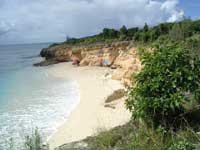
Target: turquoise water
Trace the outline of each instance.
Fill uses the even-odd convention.
[[[29,45],[18,45],[0,46],[0,138],[0,150],[4,150],[8,144],[9,139],[12,137],[15,144],[20,146],[23,141],[25,136],[32,133],[32,132],[37,126],[41,133],[44,140],[45,140],[64,122],[66,117],[75,106],[78,102],[79,98],[77,83],[74,81],[69,80],[55,77],[50,75],[47,70],[53,66],[45,67],[33,67],[32,64],[41,60],[41,59],[38,55],[41,49],[48,46],[48,44],[33,44]]]

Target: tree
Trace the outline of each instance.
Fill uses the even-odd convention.
[[[141,34],[142,38],[142,42],[146,43],[150,38],[150,36],[148,32],[145,33],[145,32]]]
[[[148,32],[149,28],[146,22],[143,29],[144,32]]]
[[[149,35],[151,41],[152,41],[156,40],[159,36],[159,35],[158,31],[154,29],[154,31],[153,29],[150,33],[150,37]]]
[[[126,35],[127,33],[127,29],[125,25],[123,25],[120,29],[120,34],[122,34]]]
[[[124,24],[120,29],[120,40],[124,40],[126,38],[128,30],[127,32],[127,29],[125,25]]]
[[[104,28],[103,31],[103,35],[104,39],[113,38],[117,38],[118,36],[118,31],[114,29]]]
[[[136,41],[139,41],[140,39],[140,32],[136,32],[133,38],[135,42]]]
[[[139,29],[138,27],[134,27],[136,28],[131,28],[127,30],[127,34],[129,37],[133,37],[135,34]]]
[[[104,28],[103,31],[103,37],[106,38],[109,36],[109,29],[108,28]]]
[[[71,39],[68,39],[67,43],[70,44],[76,44],[77,43],[79,39],[73,38],[69,38]]]
[[[171,38],[175,41],[179,41],[184,40],[184,33],[180,24],[179,23],[175,23],[173,26],[171,31],[170,32]]]
[[[149,123],[149,121],[153,122],[156,127],[160,125],[167,128],[170,127],[175,127],[179,125],[183,116],[192,110],[194,110],[197,105],[189,110],[183,106],[191,101],[200,102],[200,56],[196,55],[195,56],[191,55],[191,51],[184,48],[181,44],[171,43],[169,44],[159,43],[154,46],[155,52],[144,52],[144,54],[141,58],[144,66],[141,72],[134,77],[135,83],[131,89],[130,89],[128,98],[126,102],[128,110],[131,110],[135,119],[141,119]],[[188,117],[186,120],[189,122]]]
[[[118,31],[114,29],[110,29],[109,32],[109,37],[112,38],[117,38],[118,36]]]
[[[149,28],[146,22],[145,25],[143,29],[143,33],[141,34],[142,38],[141,36],[143,42],[145,43],[146,42],[149,40],[150,36],[148,30],[149,32]]]
[[[169,30],[168,24],[164,23],[166,24],[162,23],[159,25],[159,31],[162,36],[162,34],[166,34],[170,31]]]

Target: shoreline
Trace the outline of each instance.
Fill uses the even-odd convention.
[[[54,131],[48,136],[47,137],[44,143],[45,147],[47,145],[49,140],[51,139],[54,134],[57,134],[55,133],[59,130],[58,129],[62,127],[64,123],[68,120],[68,118],[70,115],[75,109],[80,102],[80,93],[78,93],[78,98],[79,96],[78,100],[76,99],[77,100],[76,103],[73,104],[73,105],[67,112],[63,118],[62,121],[59,122],[59,125],[56,126]],[[78,87],[77,87],[78,89],[80,88]]]
[[[87,66],[83,67],[76,67],[69,63],[61,63],[54,66],[55,67],[50,67],[48,71],[51,75],[62,78],[67,76],[68,78],[76,81],[79,85],[79,90],[80,98],[79,102],[72,111],[66,119],[64,123],[57,130],[48,140],[47,143],[49,144],[50,150],[60,146],[64,144],[72,142],[81,140],[89,136],[95,135],[101,130],[107,130],[117,126],[122,125],[129,121],[131,117],[130,112],[125,109],[124,104],[124,98],[113,102],[116,108],[114,109],[105,107],[105,98],[110,95],[113,91],[124,88],[120,81],[112,80],[108,75],[113,71],[109,68],[97,67],[91,67]]]

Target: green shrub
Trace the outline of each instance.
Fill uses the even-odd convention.
[[[59,45],[59,43],[54,43],[49,46],[49,47],[53,47]]]
[[[145,52],[141,58],[144,66],[141,72],[134,77],[135,85],[131,88],[129,92],[129,96],[126,103],[127,104],[127,108],[133,112],[133,117],[136,119],[141,119],[145,121],[153,121],[154,125],[157,126],[161,125],[165,127],[174,127],[179,126],[182,122],[183,117],[186,117],[187,111],[184,107],[184,103],[185,104],[192,100],[196,101],[200,98],[193,95],[198,95],[200,87],[200,58],[197,54],[196,56],[191,55],[191,51],[183,48],[182,44],[170,43],[159,43],[154,45],[154,52]]]
[[[182,141],[178,141],[170,146],[168,149],[169,150],[193,150],[196,148],[192,145],[193,144],[187,141],[183,140]]]
[[[198,54],[196,55],[200,55],[200,34],[197,34],[193,36],[186,39],[186,46],[189,48],[194,50],[195,53],[196,51],[195,55]]]

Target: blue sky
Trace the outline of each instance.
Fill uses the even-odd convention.
[[[183,9],[186,16],[190,16],[191,18],[200,19],[200,0],[180,0],[180,8],[181,8]]]
[[[123,25],[130,27],[139,26],[143,26],[145,22],[151,25],[157,24],[161,22],[170,22],[177,21],[183,18],[183,16],[189,16],[194,19],[200,18],[200,0],[0,0],[0,44],[32,43],[43,42],[57,42],[65,40],[66,35],[73,37],[80,37],[94,34],[100,32],[104,27],[117,28],[121,27]]]

